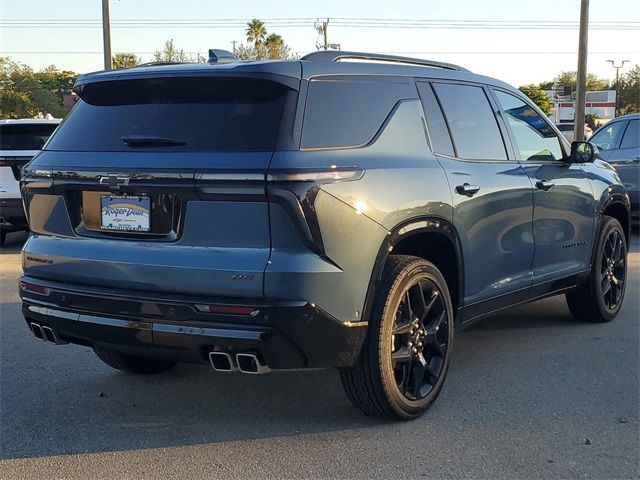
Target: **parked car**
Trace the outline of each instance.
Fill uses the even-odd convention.
[[[565,137],[569,142],[573,142],[575,140],[574,129],[574,123],[557,123],[556,126],[558,129]],[[585,129],[584,131],[585,139],[589,139],[593,133],[592,129],[589,125],[585,123]]]
[[[455,329],[508,306],[563,293],[575,318],[590,322],[608,322],[617,315],[624,299],[629,221],[628,197],[613,168],[597,158],[595,147],[583,141],[571,145],[525,96],[509,85],[450,64],[410,58],[339,51],[316,52],[296,61],[266,61],[217,64],[215,50],[208,64],[154,66],[82,75],[74,88],[81,100],[42,151],[25,169],[22,185],[32,233],[23,250],[22,311],[34,336],[54,344],[74,343],[92,347],[99,358],[116,369],[138,373],[160,373],[180,362],[209,362],[214,370],[257,374],[272,370],[337,367],[349,399],[367,414],[410,420],[422,414],[441,392],[452,356]]]
[[[19,119],[17,120],[0,120],[0,246],[4,245],[6,234],[10,232],[24,230],[28,227],[20,195],[19,181],[22,168],[43,146],[61,120],[33,119]]]
[[[633,114],[619,117],[600,127],[593,135],[591,142],[598,147],[601,157],[612,165],[618,172],[630,196],[632,217],[637,222],[640,218],[640,114]]]

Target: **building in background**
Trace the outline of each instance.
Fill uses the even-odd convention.
[[[616,94],[616,90],[604,90],[602,91],[587,91],[586,96],[585,115],[592,115],[596,117],[596,123],[601,124],[615,118]],[[552,101],[554,106],[549,116],[554,123],[569,123],[574,121],[575,109],[575,92],[572,92],[570,87],[559,86],[553,90],[544,90]]]

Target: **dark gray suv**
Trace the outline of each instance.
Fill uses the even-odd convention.
[[[32,233],[23,250],[24,273],[20,283],[24,317],[37,338],[56,344],[73,343],[92,347],[103,361],[120,370],[139,373],[165,372],[177,362],[209,363],[216,371],[254,373],[285,369],[337,367],[349,398],[366,413],[401,419],[417,418],[440,394],[452,354],[455,327],[461,327],[502,308],[552,295],[565,294],[574,317],[591,322],[607,322],[618,314],[624,297],[630,200],[615,170],[597,157],[597,150],[589,143],[568,143],[530,101],[509,85],[450,64],[389,56],[343,52],[317,52],[296,61],[216,62],[221,53],[213,51],[209,64],[162,65],[83,75],[74,87],[81,100],[38,156],[25,167],[22,190]]]

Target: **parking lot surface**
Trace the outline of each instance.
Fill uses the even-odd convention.
[[[22,234],[10,234],[0,255],[0,478],[322,478],[638,478],[640,430],[639,417],[639,328],[640,244],[637,232],[633,239],[626,301],[620,316],[611,324],[595,325],[577,323],[571,317],[561,296],[499,313],[458,334],[451,368],[444,390],[433,407],[416,422],[394,423],[364,416],[349,403],[335,371],[300,371],[258,376],[215,373],[205,366],[181,365],[169,373],[145,377],[122,374],[101,363],[88,347],[54,346],[34,339],[21,316],[17,292]]]

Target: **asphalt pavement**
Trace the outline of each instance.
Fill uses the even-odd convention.
[[[453,361],[444,390],[434,406],[417,421],[396,423],[365,417],[349,403],[335,371],[300,371],[257,376],[217,373],[202,365],[180,365],[170,373],[145,377],[122,374],[101,363],[88,347],[51,345],[33,338],[20,314],[16,280],[20,272],[19,248],[25,237],[21,234],[9,234],[7,246],[0,251],[0,479],[262,478],[599,478],[639,478],[640,422],[640,332],[639,328],[640,242],[636,233],[633,240],[627,297],[619,318],[604,325],[581,324],[572,319],[561,296],[499,313],[457,335]]]

